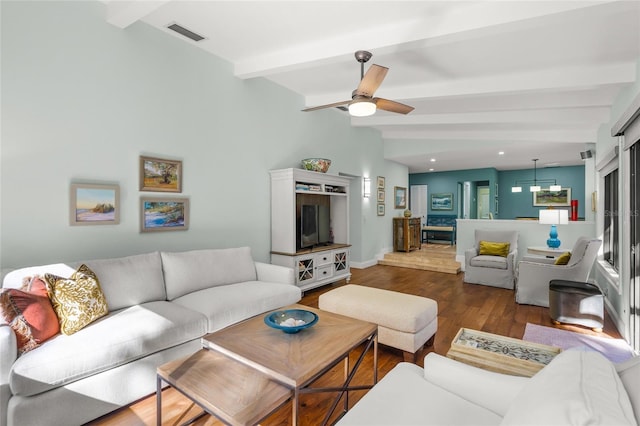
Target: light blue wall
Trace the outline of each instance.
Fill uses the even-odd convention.
[[[1,2],[2,108],[0,193],[0,266],[4,268],[63,261],[119,256],[156,250],[179,250],[250,245],[255,259],[268,262],[270,247],[270,206],[269,169],[299,167],[299,159],[318,156],[333,159],[329,173],[345,172],[357,176],[387,176],[387,186],[407,185],[407,167],[385,163],[381,136],[374,130],[351,127],[348,117],[334,109],[302,114],[302,97],[264,79],[242,80],[233,77],[231,64],[140,22],[122,30],[105,22],[105,4],[96,1],[60,2],[55,1],[31,2]],[[142,195],[163,195],[138,191],[138,163],[140,154],[183,160],[183,194],[191,201],[190,228],[187,232],[139,233],[139,203]],[[120,225],[71,227],[68,223],[70,182],[117,183],[121,189],[121,221]],[[351,206],[353,254],[354,262],[373,259],[381,248],[391,246],[391,215],[377,217],[375,203],[366,203],[356,194]]]

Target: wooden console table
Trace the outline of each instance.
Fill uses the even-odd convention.
[[[407,252],[421,248],[421,218],[417,217],[416,218],[394,217],[393,220],[393,243],[394,251],[402,251]]]

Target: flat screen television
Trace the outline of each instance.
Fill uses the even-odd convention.
[[[325,245],[330,243],[330,206],[313,204],[301,204],[300,231],[300,248],[305,248],[312,247],[316,245]]]

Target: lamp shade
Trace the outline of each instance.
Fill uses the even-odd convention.
[[[568,210],[552,209],[548,209],[544,210],[539,210],[539,224],[548,224],[552,225],[563,224],[568,224]]]
[[[348,108],[350,115],[360,117],[373,115],[376,111],[376,105],[373,101],[369,100],[360,100],[356,99],[351,102]]]

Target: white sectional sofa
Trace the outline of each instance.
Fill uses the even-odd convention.
[[[518,377],[487,371],[432,353],[425,357],[424,368],[408,363],[400,363],[366,394],[337,424],[343,426],[471,425],[475,426],[490,425],[636,425],[640,420],[640,356],[620,364],[613,364],[598,352],[572,349],[561,353],[548,365],[531,378]]]
[[[35,349],[18,357],[15,334],[7,324],[0,324],[0,425],[5,426],[65,426],[82,424],[155,392],[157,366],[171,360],[197,351],[201,346],[201,336],[258,314],[297,302],[301,299],[301,292],[295,283],[292,269],[253,261],[249,247],[200,250],[174,253],[157,252],[120,258],[22,268],[8,273],[3,280],[3,287],[19,288],[24,276],[51,273],[64,277],[69,277],[82,262],[97,275],[110,312],[74,334],[56,336]]]

